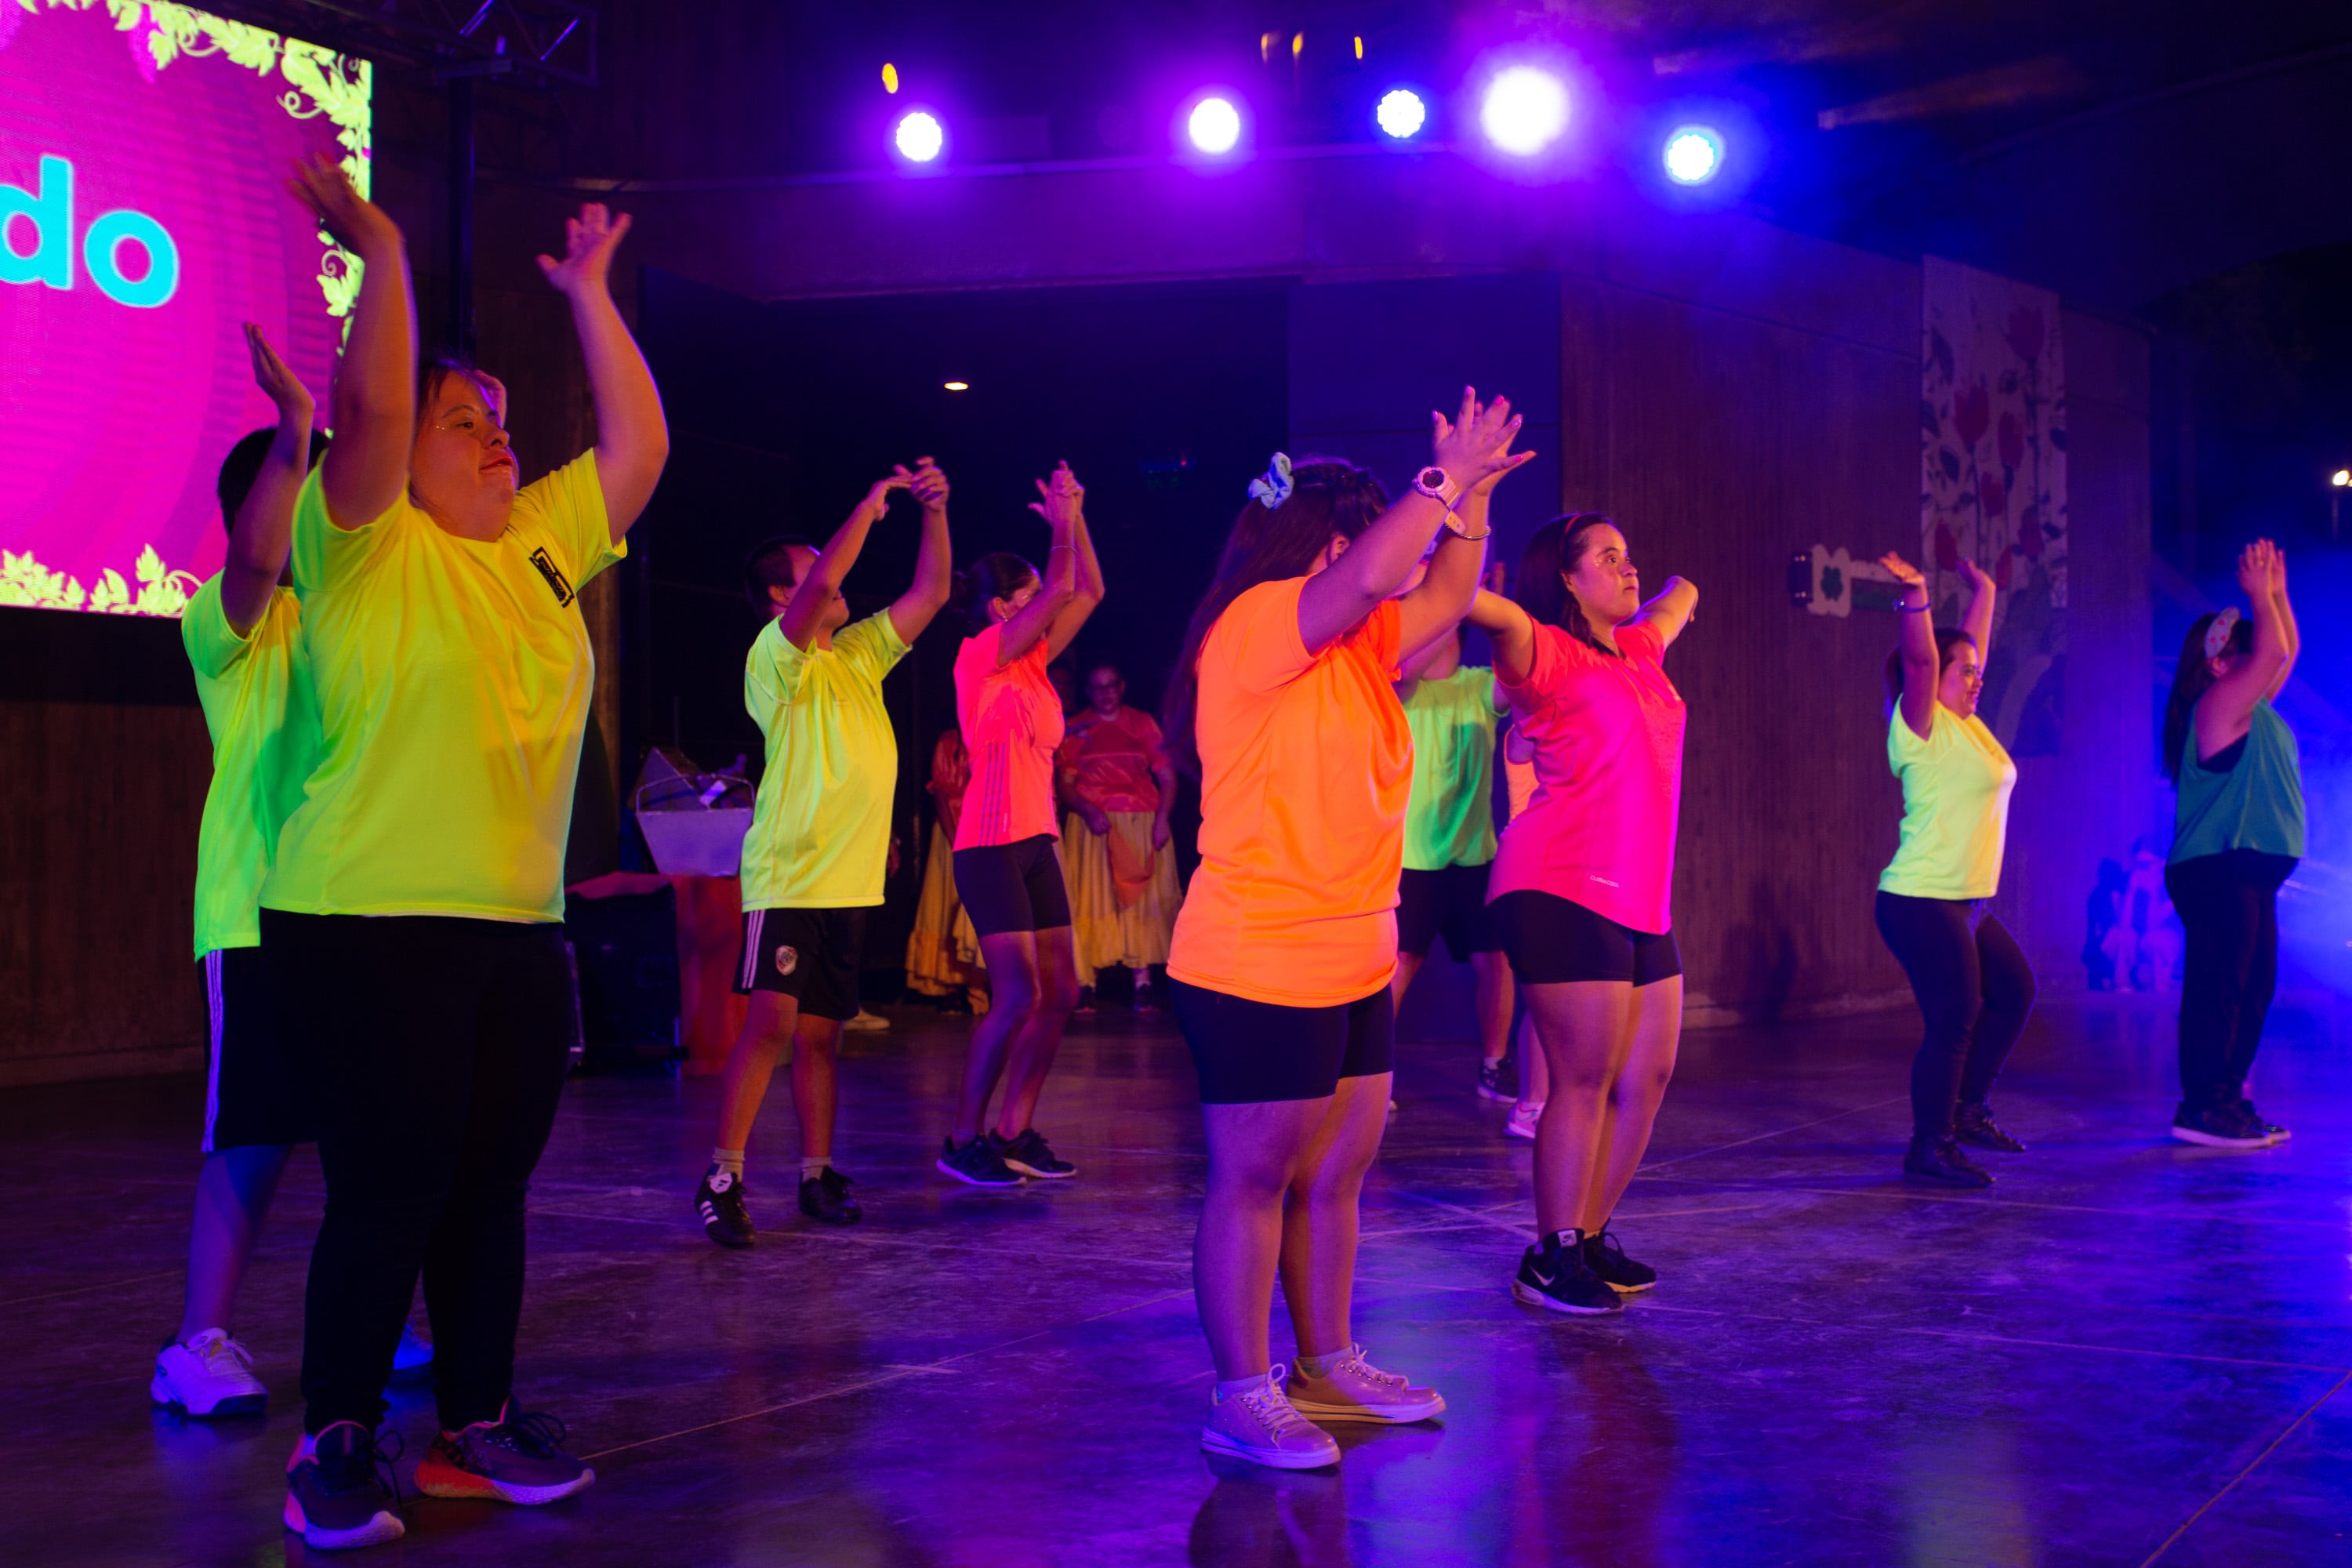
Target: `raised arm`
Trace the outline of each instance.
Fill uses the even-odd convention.
[[[1071,475],[1067,482],[1076,494],[1076,513],[1072,521],[1071,542],[1075,549],[1076,568],[1072,597],[1055,618],[1046,637],[1050,658],[1057,658],[1070,645],[1106,595],[1104,580],[1083,510],[1085,489]],[[1066,461],[1057,468],[1055,483],[1071,473]],[[1043,512],[1042,503],[1032,503],[1032,510]],[[1047,487],[1040,481],[1041,496]]]
[[[888,477],[875,482],[849,516],[830,539],[794,589],[782,617],[782,635],[797,648],[805,653],[820,629],[824,612],[862,551],[872,525],[886,513],[890,493],[910,488],[914,477],[901,465]]]
[[[1326,569],[1309,577],[1301,596],[1298,614],[1301,640],[1309,653],[1319,653],[1367,617],[1379,604],[1400,592],[1449,515],[1445,501],[1410,491],[1380,516]],[[1473,505],[1471,494],[1483,482],[1526,463],[1534,454],[1508,452],[1521,424],[1504,397],[1482,406],[1467,386],[1454,421],[1433,413],[1433,460],[1460,489],[1456,506]],[[1435,626],[1460,620],[1475,590],[1484,547],[1482,524],[1478,539],[1450,538],[1433,559],[1428,575],[1414,593],[1431,595],[1418,609],[1410,609],[1400,647],[1408,651],[1431,639]]]
[[[412,288],[403,235],[387,215],[359,195],[339,163],[325,153],[298,161],[288,188],[315,215],[337,242],[362,260],[362,279],[330,398],[335,442],[324,461],[321,481],[329,521],[346,531],[365,527],[388,511],[404,495],[415,431],[415,404],[417,348]]]
[[[1989,662],[1997,593],[1992,577],[1971,558],[1963,558],[1959,567],[1970,584],[1970,599],[1962,619],[1962,628],[1970,637],[1976,647],[1980,666]]]
[[[1879,561],[1901,584],[1898,605],[1899,637],[1904,679],[1900,707],[1906,725],[1923,742],[1932,735],[1940,666],[1936,640],[1929,621],[1931,607],[1925,574],[1892,551]]]
[[[1503,684],[1522,684],[1532,673],[1536,642],[1535,622],[1520,605],[1496,593],[1482,589],[1475,595],[1465,619],[1488,634],[1494,651],[1496,675]]]
[[[290,551],[292,516],[306,475],[314,404],[310,395],[273,350],[254,323],[244,327],[257,382],[277,406],[279,417],[277,431],[260,469],[237,511],[222,574],[221,597],[224,613],[233,630],[242,638],[260,620],[275,592]]]
[[[2205,760],[2246,735],[2255,706],[2277,687],[2291,661],[2277,596],[2270,587],[2277,550],[2270,540],[2255,540],[2242,552],[2237,576],[2252,609],[2253,647],[2250,656],[2238,661],[2228,673],[2217,679],[2198,701],[2193,714],[2199,757]]]
[[[888,607],[892,624],[902,642],[911,646],[946,604],[952,592],[952,552],[948,521],[949,482],[931,457],[920,457],[912,476],[911,490],[922,509],[922,535],[913,580],[908,591]]]
[[[1052,538],[1038,590],[1027,604],[1003,623],[999,642],[999,668],[1023,656],[1053,628],[1076,595],[1079,555],[1073,537],[1081,514],[1083,492],[1064,463],[1049,481],[1037,481],[1043,501],[1031,503],[1030,509],[1045,518],[1052,529]]]
[[[613,542],[619,542],[644,510],[669,456],[668,432],[660,397],[647,364],[609,295],[608,274],[611,258],[632,224],[627,214],[614,218],[604,205],[587,204],[577,218],[565,221],[566,254],[561,261],[542,253],[536,260],[549,282],[567,298],[583,352],[597,421],[596,465]]]
[[[1632,619],[1632,624],[1648,626],[1658,632],[1666,647],[1671,647],[1686,627],[1695,613],[1698,594],[1695,584],[1678,576],[1670,576],[1657,595],[1643,605]]]
[[[1486,540],[1490,537],[1489,504],[1492,491],[1509,469],[1492,470],[1465,490],[1454,511],[1459,531],[1451,527],[1438,535],[1438,546],[1422,583],[1402,596],[1402,640],[1403,647],[1434,646],[1461,621],[1479,587],[1486,563]]]
[[[2272,597],[2283,637],[2285,657],[2275,680],[2265,694],[2266,699],[2274,700],[2287,681],[2299,657],[2300,646],[2299,629],[2289,597],[2284,549],[2273,547],[2271,578]]]

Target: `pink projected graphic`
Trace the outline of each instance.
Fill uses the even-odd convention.
[[[254,321],[324,405],[331,366],[357,281],[355,262],[322,236],[281,184],[290,161],[311,150],[334,150],[367,191],[370,74],[367,63],[181,5],[116,0],[0,0],[0,605],[172,616],[224,559],[225,541],[213,486],[220,460],[241,434],[275,422],[272,406],[254,385],[240,323]]]

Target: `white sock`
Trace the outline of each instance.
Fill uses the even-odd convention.
[[[801,1176],[803,1181],[819,1175],[831,1165],[828,1156],[804,1157],[801,1160]]]
[[[743,1179],[746,1150],[730,1150],[714,1146],[711,1154],[711,1174],[725,1173],[739,1181]]]
[[[1334,1365],[1344,1356],[1345,1352],[1318,1355],[1299,1354],[1295,1363],[1300,1371],[1312,1377],[1320,1378],[1328,1377]]]
[[[1229,1398],[1250,1393],[1265,1386],[1266,1380],[1265,1373],[1256,1375],[1235,1380],[1223,1380],[1217,1383],[1216,1390],[1220,1398]]]

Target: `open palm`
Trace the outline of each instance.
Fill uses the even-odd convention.
[[[614,216],[603,204],[585,204],[577,216],[565,221],[566,252],[562,261],[543,253],[535,259],[551,284],[568,296],[586,289],[605,289],[612,256],[632,223],[627,214]]]

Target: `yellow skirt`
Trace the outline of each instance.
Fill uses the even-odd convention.
[[[1151,850],[1152,812],[1113,812],[1108,814],[1113,832],[1126,838],[1134,864],[1150,866],[1138,897],[1124,908],[1119,905],[1109,840],[1094,835],[1075,813],[1066,816],[1061,849],[1072,907],[1077,974],[1081,984],[1093,985],[1097,969],[1118,966],[1137,969],[1167,963],[1174,921],[1181,903],[1172,844]]]
[[[911,991],[940,997],[965,992],[976,1014],[987,1012],[988,992],[975,930],[954,888],[951,845],[941,825],[935,824],[925,867],[916,915],[906,954],[907,983]]]

